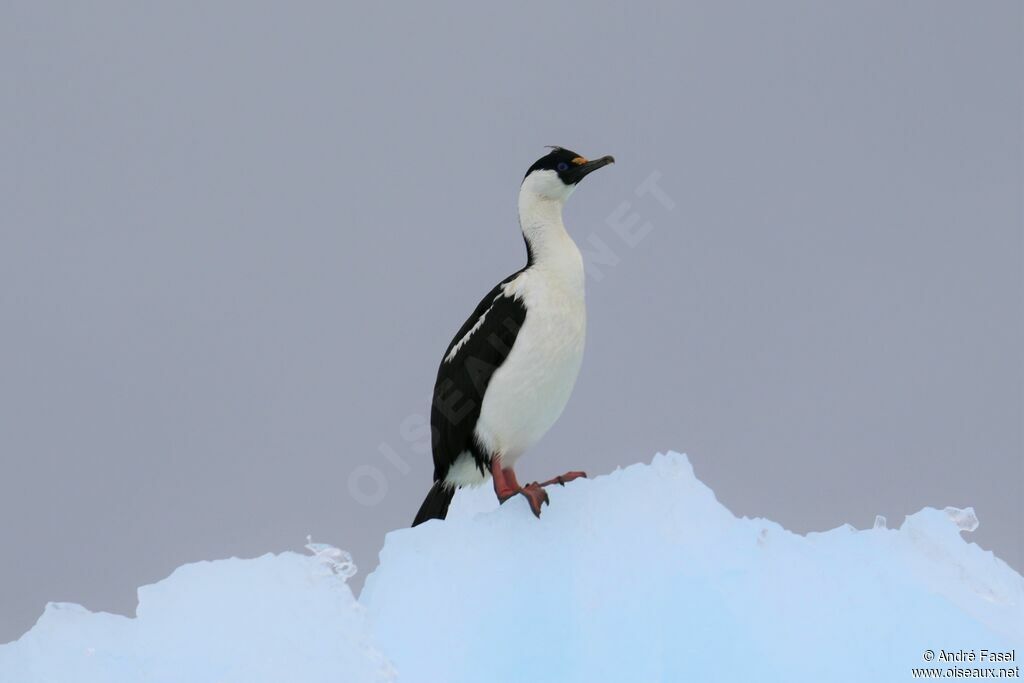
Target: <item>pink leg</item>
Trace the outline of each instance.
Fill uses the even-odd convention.
[[[531,510],[539,518],[542,504],[549,503],[548,497],[539,484],[534,482],[524,487],[519,484],[513,468],[501,468],[499,458],[493,457],[491,465],[491,470],[495,493],[499,501],[502,503],[519,493],[528,499]]]

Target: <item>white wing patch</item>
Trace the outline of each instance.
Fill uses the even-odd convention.
[[[452,348],[448,355],[444,358],[444,362],[448,363],[452,361],[459,351],[476,331],[481,327],[487,316],[493,308],[493,300],[492,305],[483,313],[477,321],[457,343]],[[496,302],[498,297],[494,298]]]
[[[451,350],[445,357],[443,363],[449,363],[454,359],[460,350],[483,324],[488,314],[493,310],[494,304],[498,299],[504,296],[514,298],[518,297],[515,285],[521,276],[515,278],[507,283],[502,288],[502,293],[497,296],[492,302],[491,306],[483,313],[477,321],[457,343],[453,346]]]

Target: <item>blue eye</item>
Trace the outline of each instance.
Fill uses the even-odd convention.
[[[561,162],[557,164],[557,170],[561,172],[565,171],[569,168],[568,164],[564,162]]]

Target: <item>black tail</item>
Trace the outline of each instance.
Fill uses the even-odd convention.
[[[444,519],[454,495],[454,487],[445,486],[440,482],[434,482],[419,510],[413,522],[412,526],[414,527],[430,519]]]

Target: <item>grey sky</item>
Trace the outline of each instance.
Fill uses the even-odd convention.
[[[618,261],[588,279],[588,346],[578,387],[562,419],[519,467],[527,480],[579,467],[597,475],[668,449],[688,452],[698,474],[736,514],[770,517],[797,531],[870,524],[877,512],[894,522],[924,506],[975,505],[982,526],[971,538],[1021,568],[1024,287],[1022,280],[1022,7],[1016,2],[599,4],[507,3],[503,6],[378,3],[262,7],[23,2],[0,9],[0,181],[3,209],[0,239],[0,643],[20,635],[52,599],[130,613],[136,586],[158,580],[184,562],[298,548],[308,533],[353,551],[362,575],[373,568],[385,531],[409,524],[431,478],[430,457],[415,450],[440,354],[482,294],[525,261],[514,200],[523,171],[552,143],[619,162],[584,182],[567,207],[566,223],[587,253],[603,242]],[[611,225],[634,220],[644,239],[629,247]],[[635,190],[653,175],[670,202]],[[353,471],[361,487],[363,505],[349,492]]]

